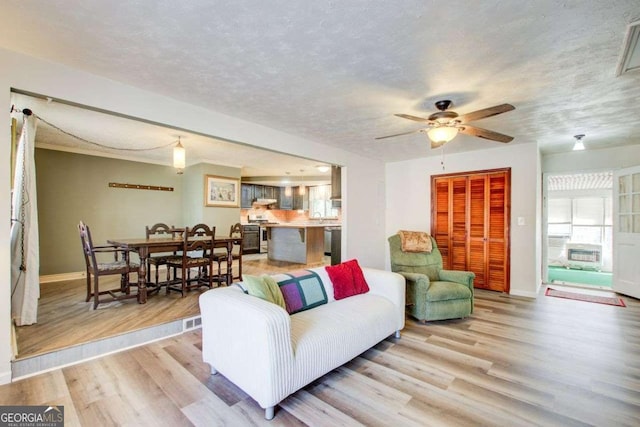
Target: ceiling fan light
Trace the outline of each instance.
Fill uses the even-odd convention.
[[[432,128],[427,131],[428,136],[431,141],[437,144],[443,144],[448,142],[452,140],[456,136],[458,132],[458,128],[444,125],[445,126],[437,126]]]

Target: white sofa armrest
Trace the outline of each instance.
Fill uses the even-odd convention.
[[[290,332],[290,318],[287,312],[277,305],[243,293],[239,288],[233,286],[226,288],[219,288],[207,291],[201,295],[199,301],[202,319],[202,347],[203,360],[211,365],[213,374],[218,371],[246,392],[264,408],[272,407],[288,394],[287,385],[290,381],[293,354]]]
[[[403,330],[405,323],[405,281],[404,277],[397,273],[383,270],[361,267],[368,285],[369,285],[370,293],[382,296],[390,300],[398,309],[397,322],[397,331]]]

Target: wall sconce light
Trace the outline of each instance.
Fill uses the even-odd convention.
[[[185,150],[180,141],[180,136],[178,142],[173,150],[173,167],[178,169],[177,173],[182,175],[186,164],[186,154]]]
[[[584,150],[585,148],[583,141],[582,143],[582,138],[586,135],[582,134],[578,134],[580,135],[575,135],[574,137],[576,140],[573,147],[573,151],[577,151]]]
[[[292,195],[292,191],[291,186],[286,186],[285,189],[285,196],[290,197]]]

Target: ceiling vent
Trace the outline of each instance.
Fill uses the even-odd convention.
[[[617,68],[616,75],[619,76],[628,72],[640,70],[640,19],[628,25],[623,45],[622,55]]]

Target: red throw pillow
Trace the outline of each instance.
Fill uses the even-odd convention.
[[[343,263],[348,265],[351,269],[355,288],[357,294],[365,293],[369,291],[369,287],[365,279],[364,275],[360,266],[357,260],[353,259]]]
[[[350,296],[368,292],[369,288],[357,260],[355,259],[332,266],[326,266],[325,268],[332,282],[334,289],[334,298],[337,300],[343,299]]]

